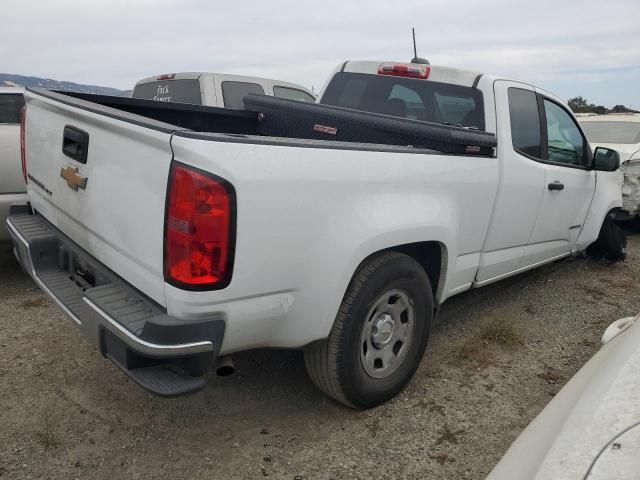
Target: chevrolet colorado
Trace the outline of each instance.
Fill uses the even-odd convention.
[[[249,95],[243,100],[251,111],[27,89],[24,128],[24,165],[30,204],[14,208],[8,220],[16,256],[41,289],[51,296],[102,353],[145,389],[169,397],[201,390],[205,370],[228,362],[230,353],[261,347],[304,349],[308,373],[320,389],[348,407],[369,408],[394,397],[411,378],[423,357],[435,312],[447,298],[575,253],[598,241],[618,255],[622,247],[611,241],[612,215],[621,205],[619,155],[605,148],[592,152],[572,113],[555,95],[528,84],[465,70],[409,63],[348,61],[334,70],[317,104]]]

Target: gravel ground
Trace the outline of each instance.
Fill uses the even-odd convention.
[[[207,389],[190,397],[166,400],[149,395],[130,382],[81,337],[78,331],[20,270],[6,246],[0,246],[0,478],[69,479],[249,478],[306,479],[395,478],[423,479],[484,478],[518,434],[598,348],[601,334],[612,320],[640,312],[640,235],[629,239],[629,257],[625,263],[611,264],[580,258],[555,263],[507,281],[455,297],[445,304],[422,364],[410,386],[393,401],[364,413],[344,408],[319,393],[306,376],[300,353],[284,351],[257,351],[235,356],[237,374],[227,378],[210,377]]]

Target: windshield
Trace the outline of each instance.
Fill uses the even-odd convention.
[[[132,98],[135,98],[168,102],[185,103],[198,105],[202,104],[200,85],[199,79],[181,79],[179,80],[172,80],[151,82],[137,85],[133,91]]]
[[[601,121],[583,121],[581,125],[590,143],[633,144],[640,143],[640,122]]]
[[[335,75],[327,87],[320,103],[330,105],[412,119],[485,130],[482,92],[478,89],[451,84],[391,76],[350,73],[341,72]]]

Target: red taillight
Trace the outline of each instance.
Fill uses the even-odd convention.
[[[235,194],[232,186],[224,180],[184,165],[174,163],[171,168],[169,177],[165,227],[165,277],[168,282],[180,287],[191,289],[212,289],[225,287],[230,282],[234,250]]]
[[[174,73],[172,74],[163,74],[158,77],[157,80],[172,80],[175,78],[176,74]]]
[[[25,183],[27,182],[26,162],[25,139],[25,132],[26,110],[26,106],[23,106],[21,111],[20,122],[20,149],[21,163],[22,173]]]
[[[378,74],[422,79],[428,79],[430,71],[430,67],[425,65],[403,64],[398,64],[387,63],[379,65]]]

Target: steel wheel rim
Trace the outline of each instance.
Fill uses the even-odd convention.
[[[415,325],[415,311],[412,300],[407,293],[401,290],[393,289],[382,294],[375,300],[366,317],[363,325],[359,343],[360,359],[363,368],[370,377],[380,379],[391,375],[402,363],[407,354],[412,342]]]

